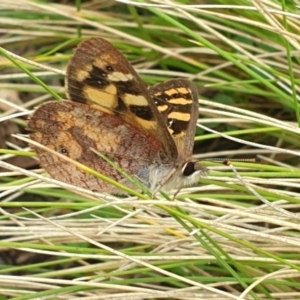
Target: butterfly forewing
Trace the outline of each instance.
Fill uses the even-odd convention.
[[[162,160],[176,159],[178,155],[176,146],[165,125],[163,117],[159,113],[147,90],[146,86],[126,59],[116,48],[106,41],[100,38],[95,37],[84,41],[79,44],[67,67],[66,87],[68,98],[73,101],[82,102],[110,113],[118,116],[138,128],[141,128],[159,140],[163,147]]]
[[[198,116],[198,111],[199,107],[198,100],[198,94],[196,86],[189,80],[185,79],[171,79],[171,80],[148,87],[151,96],[159,111],[163,116],[169,131],[177,147],[179,157],[178,160],[190,158],[193,152],[194,138]]]

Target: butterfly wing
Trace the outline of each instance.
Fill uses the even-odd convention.
[[[78,102],[85,103],[101,110],[118,116],[128,123],[138,128],[142,128],[146,132],[157,138],[161,142],[163,149],[161,157],[163,161],[174,161],[178,155],[176,146],[165,124],[163,116],[159,113],[145,85],[132,67],[123,55],[113,46],[108,42],[95,36],[80,43],[74,53],[69,62],[66,73],[66,87],[68,99]]]
[[[159,159],[159,153],[161,149],[161,145],[155,138],[143,131],[138,130],[133,126],[124,122],[113,114],[109,114],[84,104],[68,101],[52,101],[44,104],[37,108],[27,124],[27,130],[31,131],[30,138],[39,143],[78,162],[87,166],[111,178],[128,186],[133,186],[120,173],[97,155],[90,149],[95,149],[105,155],[117,164],[128,173],[139,178],[143,182],[148,183],[148,175],[147,171],[150,164]],[[31,146],[38,155],[41,166],[55,179],[81,187],[96,191],[104,191],[114,193],[121,193],[115,187],[82,170],[70,162],[38,147]]]
[[[165,119],[169,132],[173,139],[176,145],[178,153],[178,161],[189,159],[193,153],[194,139],[199,110],[197,87],[190,80],[184,79],[171,79],[171,80],[148,87],[151,96],[159,111]]]

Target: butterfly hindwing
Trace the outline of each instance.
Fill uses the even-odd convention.
[[[146,171],[149,165],[158,160],[161,147],[160,143],[154,138],[145,132],[137,130],[130,124],[124,122],[113,114],[109,114],[81,103],[66,101],[52,101],[44,104],[37,108],[27,124],[27,130],[31,130],[30,137],[31,139],[73,160],[89,167],[100,173],[105,174],[117,181],[130,186],[131,184],[114,168],[92,151],[94,149],[102,153],[133,176],[137,176],[143,181],[148,179]],[[96,177],[80,169],[73,164],[41,148],[32,146],[36,153],[38,154],[41,166],[55,179],[92,190],[104,190],[108,192],[119,192],[117,189]]]

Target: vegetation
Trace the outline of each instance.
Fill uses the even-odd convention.
[[[217,1],[207,5],[205,1],[131,1],[67,1],[1,0],[0,5],[1,38],[0,59],[0,144],[1,150],[0,169],[0,299],[93,299],[300,299],[299,226],[299,105],[299,1]],[[64,97],[64,71],[72,50],[80,40],[92,36],[100,36],[112,42],[129,60],[148,85],[175,77],[189,78],[198,86],[200,109],[195,144],[195,156],[209,171],[197,186],[183,189],[173,200],[174,192],[168,195],[117,197],[84,190],[54,181],[42,170],[38,169],[34,157],[21,133],[26,133],[26,116],[38,105],[47,101]],[[260,157],[260,162],[233,162],[234,158],[255,158]],[[215,157],[227,158],[226,164],[206,160]]]

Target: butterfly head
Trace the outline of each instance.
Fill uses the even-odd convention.
[[[189,160],[183,164],[181,168],[174,168],[174,166],[167,164],[155,164],[150,166],[148,175],[149,189],[154,192],[157,188],[164,191],[168,191],[173,189],[180,189],[184,187],[193,185],[202,177],[207,173],[207,169],[202,166],[198,161]],[[159,187],[161,184],[161,188]]]

